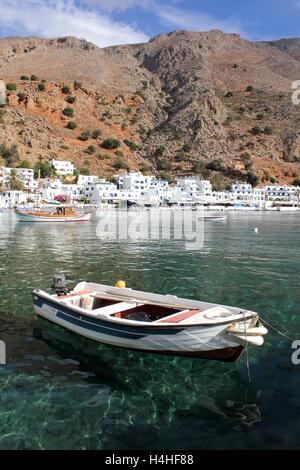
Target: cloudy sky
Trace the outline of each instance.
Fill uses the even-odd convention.
[[[237,32],[246,38],[255,40],[288,37],[300,37],[300,0],[146,0],[0,0],[0,36],[19,35],[23,36],[34,35],[49,37],[72,35],[92,41],[99,46],[141,42],[147,41],[153,35],[177,29],[187,29],[195,31],[204,31],[212,29],[220,29],[227,32]]]

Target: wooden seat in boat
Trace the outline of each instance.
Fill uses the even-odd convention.
[[[200,313],[201,312],[197,309],[193,309],[195,310],[185,310],[165,318],[159,320],[155,323],[179,323],[192,317],[195,315]]]

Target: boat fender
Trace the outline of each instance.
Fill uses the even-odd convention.
[[[120,288],[124,288],[126,287],[126,283],[122,280],[118,280],[116,284],[115,283],[115,287]]]

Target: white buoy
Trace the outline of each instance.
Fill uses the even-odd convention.
[[[258,233],[258,228],[256,228],[254,229],[255,233]]]

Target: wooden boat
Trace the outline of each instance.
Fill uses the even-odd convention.
[[[257,313],[243,309],[179,298],[173,295],[162,295],[139,291],[123,287],[116,287],[80,281],[71,292],[67,292],[63,280],[61,289],[57,284],[52,295],[40,290],[33,291],[33,301],[36,314],[79,335],[104,344],[145,352],[204,358],[232,362],[238,358],[247,344],[261,346],[264,341],[263,337],[268,332],[259,322],[259,317]]]
[[[24,210],[16,209],[15,213],[17,217],[20,222],[65,222],[63,223],[72,222],[85,222],[91,220],[91,213],[83,213],[77,212],[75,208],[59,206],[53,211],[53,207],[48,210],[41,208],[36,209],[38,210]]]

